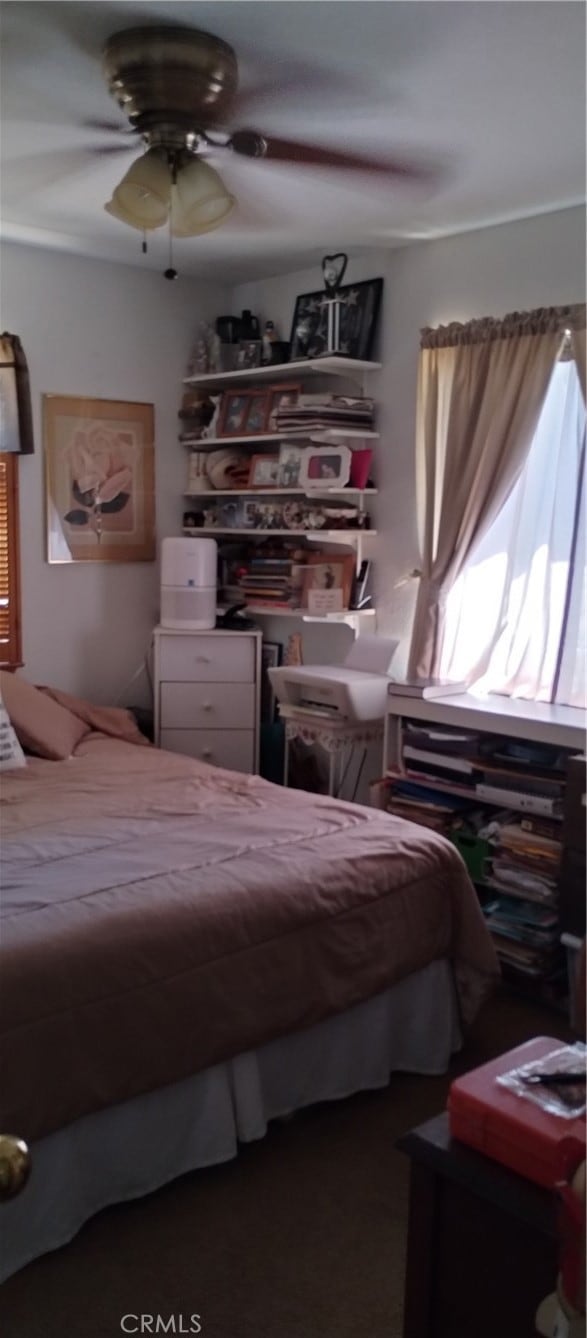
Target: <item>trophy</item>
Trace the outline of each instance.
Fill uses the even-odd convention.
[[[322,260],[322,272],[327,295],[322,302],[322,306],[326,307],[327,317],[327,336],[325,356],[340,353],[340,316],[341,308],[347,299],[340,297],[339,291],[348,261],[346,253],[338,253],[334,255],[327,255]]]

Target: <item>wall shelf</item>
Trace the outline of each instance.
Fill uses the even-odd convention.
[[[234,497],[237,493],[239,497],[245,496],[258,497],[302,496],[306,498],[357,497],[363,498],[377,495],[377,488],[358,489],[345,487],[337,489],[333,488],[313,488],[309,490],[282,487],[262,489],[251,488],[243,489],[219,489],[187,492],[183,495],[188,498],[197,498]]]
[[[252,616],[258,616],[294,618],[309,623],[335,623],[351,626],[356,632],[362,623],[373,621],[376,615],[376,610],[372,608],[356,610],[349,609],[321,615],[312,614],[302,608],[294,608],[270,607],[247,603],[244,607],[246,612]],[[225,603],[218,606],[218,613],[224,613],[230,606]]]
[[[249,527],[230,527],[205,526],[195,527],[184,527],[182,532],[186,535],[202,537],[229,536],[268,539],[279,537],[292,538],[296,539],[304,537],[312,541],[321,541],[350,543],[357,539],[363,539],[367,537],[376,537],[377,531],[372,529],[332,530],[321,530],[317,531],[300,529],[265,529]]]
[[[273,381],[295,380],[311,373],[351,378],[361,378],[363,374],[381,369],[380,363],[331,355],[315,359],[307,359],[276,365],[262,366],[225,372],[208,373],[191,376],[184,379],[184,384],[212,390],[258,381]]]
[[[378,432],[356,428],[346,428],[338,427],[321,430],[274,433],[239,435],[227,435],[215,438],[197,438],[187,440],[180,437],[180,442],[191,449],[204,450],[216,450],[228,445],[245,444],[257,445],[285,443],[291,441],[307,440],[315,443],[334,444],[338,438],[365,440],[378,440],[380,435]]]

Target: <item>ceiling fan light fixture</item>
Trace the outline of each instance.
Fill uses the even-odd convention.
[[[172,233],[178,237],[186,237],[195,236],[213,230],[224,222],[234,207],[235,199],[227,190],[219,174],[208,164],[198,158],[182,166],[177,175],[177,181],[172,194],[171,219]]]
[[[104,205],[105,211],[118,221],[141,232],[151,231],[163,226],[167,222],[168,216],[168,211],[157,221],[139,221],[137,217],[127,212],[120,204],[116,197],[115,191],[112,199]]]
[[[172,176],[166,153],[158,149],[151,148],[133,163],[113,193],[112,203],[116,208],[107,210],[126,223],[139,229],[153,229],[163,225],[168,219],[170,205]]]

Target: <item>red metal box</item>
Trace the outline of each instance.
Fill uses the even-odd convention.
[[[552,1188],[565,1176],[569,1151],[573,1146],[579,1153],[575,1161],[581,1161],[580,1149],[585,1147],[586,1136],[584,1116],[565,1118],[548,1112],[497,1083],[497,1077],[530,1062],[540,1059],[561,1047],[561,1041],[548,1037],[538,1037],[504,1054],[497,1059],[466,1074],[452,1083],[448,1100],[449,1123],[451,1135],[541,1186]]]

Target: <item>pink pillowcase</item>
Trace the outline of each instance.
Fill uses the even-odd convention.
[[[62,760],[70,757],[78,743],[89,731],[89,726],[65,708],[57,703],[37,688],[15,674],[0,670],[0,692],[15,732],[22,746],[38,756],[52,760]]]

